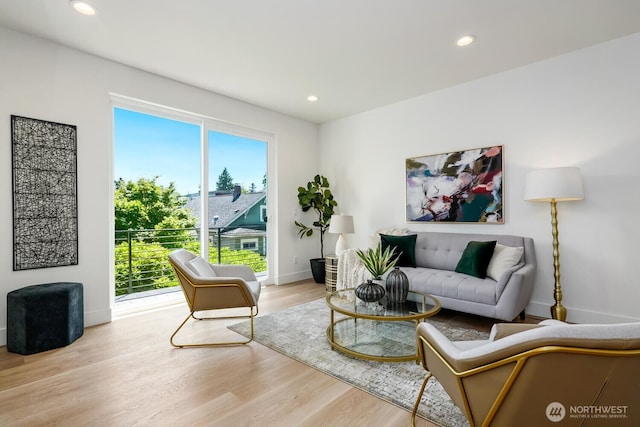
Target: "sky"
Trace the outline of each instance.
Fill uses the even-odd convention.
[[[114,107],[114,179],[135,180],[142,178],[151,178],[158,176],[157,183],[167,187],[173,181],[179,194],[195,193],[199,191],[200,173],[200,127],[196,125],[140,113]],[[258,192],[263,189],[262,181],[267,168],[267,144],[261,141],[210,131],[209,136],[209,181],[209,189],[214,190],[219,176],[225,166],[235,182],[248,189],[253,182]]]

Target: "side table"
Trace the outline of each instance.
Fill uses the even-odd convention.
[[[325,268],[325,284],[327,293],[331,293],[336,291],[337,281],[338,257],[337,255],[329,255],[324,259],[326,259]]]

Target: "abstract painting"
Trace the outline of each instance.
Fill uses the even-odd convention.
[[[504,224],[503,211],[503,177],[502,146],[489,147],[406,159],[406,221],[411,222],[451,222]]]
[[[77,137],[76,126],[11,115],[13,190],[13,219],[14,271],[78,264],[77,168]]]

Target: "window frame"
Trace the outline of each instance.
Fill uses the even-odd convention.
[[[268,188],[276,188],[275,157],[275,135],[271,133],[262,131],[208,116],[150,102],[115,93],[109,93],[110,98],[111,130],[113,132],[115,120],[114,115],[114,109],[119,108],[172,120],[198,125],[201,131],[200,172],[201,195],[209,193],[209,171],[208,167],[209,149],[208,132],[212,131],[257,140],[267,144],[266,173],[267,173],[266,200],[270,199]],[[115,294],[114,243],[114,176],[114,137],[112,133],[110,152],[110,178],[111,187],[109,205],[111,209],[110,216],[110,258],[110,273],[111,295]],[[265,282],[273,282],[273,267],[276,263],[275,248],[277,244],[275,239],[277,235],[276,224],[268,224],[266,233],[268,245],[267,249],[267,268]],[[201,256],[208,260],[209,247],[208,243],[209,233],[207,221],[201,221],[200,227],[201,251]],[[201,218],[208,218],[208,203],[202,202],[200,208]],[[265,208],[267,217],[270,210],[268,201]],[[261,209],[261,221],[264,216]],[[201,196],[202,201],[207,199]]]

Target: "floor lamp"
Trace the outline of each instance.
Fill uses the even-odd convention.
[[[336,245],[335,252],[336,255],[339,255],[343,252],[348,248],[346,241],[343,236],[343,234],[347,234],[354,233],[354,227],[353,216],[340,214],[341,215],[332,215],[330,222],[329,233],[334,233],[339,235]]]
[[[551,308],[551,314],[553,319],[565,321],[567,310],[562,304],[562,292],[560,280],[560,272],[558,230],[557,207],[555,202],[581,200],[584,196],[582,182],[579,168],[569,167],[545,169],[532,171],[527,174],[525,186],[525,201],[546,201],[551,203],[551,219],[553,243],[554,276],[555,280],[554,293],[555,304]]]

